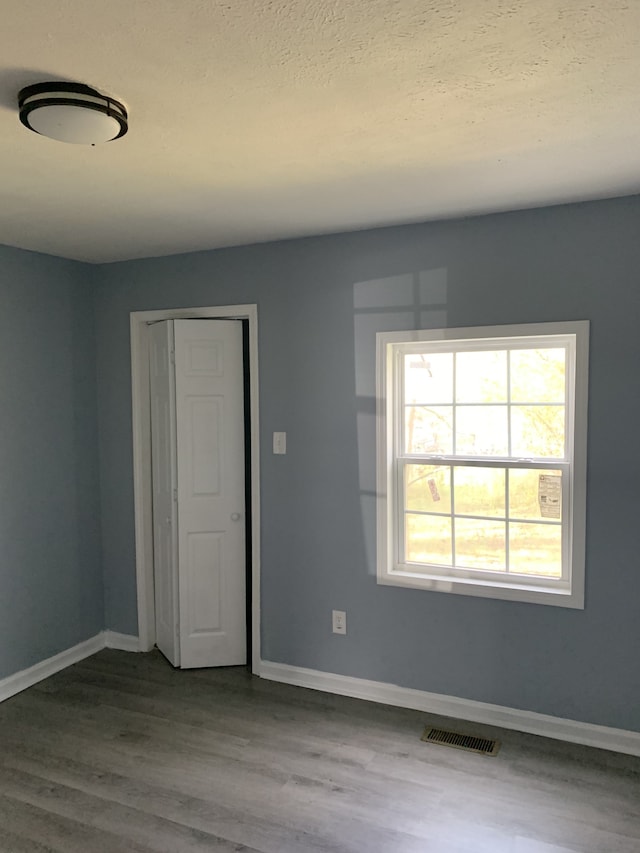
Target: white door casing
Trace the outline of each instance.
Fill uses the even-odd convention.
[[[244,441],[244,388],[242,330],[240,322],[223,320],[174,320],[174,331],[177,427],[176,434],[178,482],[178,563],[180,662],[182,668],[246,664],[246,575]]]
[[[180,666],[180,646],[177,632],[179,619],[178,602],[177,547],[177,501],[175,376],[171,359],[173,348],[173,322],[160,322],[150,327],[149,370],[151,413],[151,438],[153,517],[154,586],[156,644],[160,650],[174,666]]]

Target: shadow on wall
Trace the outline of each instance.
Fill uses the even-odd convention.
[[[447,268],[437,268],[356,283],[353,287],[355,358],[355,387],[357,410],[358,461],[361,509],[368,573],[376,575],[376,386],[376,333],[381,332],[445,328],[447,324]]]

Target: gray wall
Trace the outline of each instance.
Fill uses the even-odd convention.
[[[259,304],[262,465],[262,651],[266,659],[640,731],[640,620],[638,423],[640,419],[639,369],[640,197],[281,243],[104,266],[96,279],[97,339],[103,532],[107,626],[113,630],[136,633],[136,609],[132,494],[129,311],[144,309],[253,302]],[[374,331],[382,329],[517,323],[591,319],[591,349],[586,610],[582,611],[376,586],[375,578],[374,479]],[[330,609],[346,609],[349,633],[345,638],[330,634]],[[273,430],[288,432],[288,454],[277,458],[269,450]]]
[[[0,246],[0,584],[0,678],[30,666],[100,632],[104,623],[103,593],[100,547],[95,360],[91,268],[84,265]]]

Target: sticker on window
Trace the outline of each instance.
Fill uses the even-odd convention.
[[[542,474],[539,476],[538,499],[541,517],[551,519],[560,519],[561,515],[561,476],[555,475]]]
[[[435,502],[440,500],[440,496],[435,479],[429,477],[428,481],[428,485],[431,495],[433,501]]]

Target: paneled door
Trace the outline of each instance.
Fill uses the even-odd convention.
[[[174,344],[169,353],[168,379],[175,401],[175,439],[172,444],[171,429],[165,442],[152,422],[152,466],[154,474],[154,531],[164,524],[171,529],[172,546],[153,554],[156,591],[156,628],[159,648],[174,665],[185,668],[234,665],[246,663],[246,582],[243,361],[241,322],[232,320],[173,320],[156,324],[167,327],[166,338]],[[174,477],[172,484],[176,524],[166,523],[172,513],[164,513],[162,473]],[[174,614],[173,623],[176,650],[162,638],[169,610]],[[166,444],[176,463],[156,462],[154,444],[163,455]],[[154,398],[153,366],[154,354],[152,349],[152,421],[156,410],[162,408]],[[165,552],[173,554],[173,567],[169,570]],[[155,477],[161,478],[156,502]],[[162,336],[153,326],[152,341]]]

